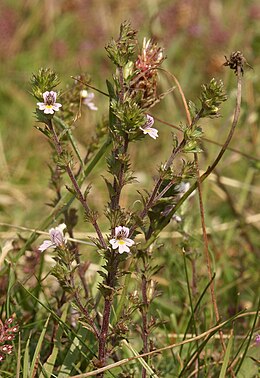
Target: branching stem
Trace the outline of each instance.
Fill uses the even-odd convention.
[[[74,174],[68,162],[65,167],[67,173],[71,181],[77,196],[83,207],[86,215],[88,216],[92,213],[82,193]],[[56,149],[58,155],[61,156],[63,152],[63,149],[61,144],[56,133],[56,131],[53,125],[51,119],[48,123],[49,130],[51,131],[52,135],[52,139]],[[106,249],[107,247],[106,243],[104,239],[101,231],[97,223],[97,221],[93,215],[90,219],[92,224],[95,229],[98,236],[100,242],[103,248]]]

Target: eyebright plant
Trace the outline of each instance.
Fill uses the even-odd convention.
[[[57,75],[49,69],[41,69],[32,78],[32,93],[37,101],[36,118],[44,125],[38,128],[46,137],[53,148],[53,166],[51,170],[51,185],[55,192],[53,222],[59,219],[60,225],[49,229],[49,238],[37,247],[41,253],[52,247],[52,254],[56,264],[51,271],[60,283],[63,303],[69,300],[81,323],[88,332],[88,337],[92,342],[93,355],[89,364],[81,361],[77,366],[87,371],[103,367],[110,361],[118,361],[123,356],[122,341],[135,335],[140,339],[142,353],[147,353],[157,347],[151,335],[161,323],[153,300],[159,295],[154,277],[161,268],[155,261],[162,244],[156,241],[161,231],[174,219],[182,224],[184,217],[177,214],[180,206],[196,188],[196,162],[195,155],[202,152],[201,141],[204,131],[199,123],[202,117],[212,118],[219,117],[221,104],[227,99],[222,82],[212,79],[209,84],[203,85],[197,104],[189,102],[189,121],[180,125],[183,135],[181,139],[174,135],[168,159],[160,165],[152,187],[138,192],[140,207],[130,206],[125,208],[122,204],[122,192],[126,185],[137,181],[131,167],[130,143],[138,143],[144,147],[144,138],[148,144],[150,136],[156,144],[159,137],[152,114],[152,107],[163,99],[165,94],[159,92],[158,77],[165,56],[163,50],[153,40],[144,38],[142,45],[138,44],[137,33],[127,21],[121,25],[119,38],[111,41],[106,47],[107,54],[116,67],[111,81],[107,81],[107,93],[97,90],[109,99],[109,115],[102,124],[97,127],[96,135],[83,159],[72,132],[72,125],[77,118],[79,104],[86,105],[86,111],[97,111],[100,107],[89,88],[93,88],[87,75],[76,76],[71,86],[62,91],[53,91],[59,83]],[[90,239],[103,261],[97,295],[93,293],[85,277],[84,251],[80,252],[72,236],[78,220],[77,210],[70,206],[76,198],[84,214],[85,221],[91,225],[96,236]],[[108,202],[104,207],[103,222],[102,214],[98,214],[90,200],[91,185],[84,185],[88,179],[88,174],[106,151],[107,174],[104,180],[108,195]],[[70,183],[65,185],[68,194],[64,197],[61,187],[66,177]],[[135,275],[134,292],[129,286],[131,273]],[[142,372],[138,376],[147,377],[147,367],[143,365]],[[65,239],[64,233],[65,227],[70,237]],[[99,372],[97,377],[103,377],[105,373]],[[100,141],[105,138],[105,142],[100,148]],[[102,229],[101,224],[107,224],[106,230]],[[144,364],[148,362],[148,357],[144,357]]]

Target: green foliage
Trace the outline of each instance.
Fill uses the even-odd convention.
[[[42,101],[43,96],[42,96],[45,91],[50,91],[60,84],[60,81],[57,74],[55,72],[48,68],[43,68],[39,69],[38,74],[33,74],[32,78],[31,79],[31,83],[32,93],[34,97],[40,101]]]
[[[123,101],[119,101],[111,100],[111,109],[114,114],[120,122],[113,125],[113,132],[117,134],[123,136],[125,132],[130,135],[128,136],[133,139],[133,135],[137,135],[136,134],[138,130],[140,135],[141,132],[138,129],[144,125],[146,121],[146,117],[144,116],[143,111],[135,101],[125,95]]]
[[[200,115],[202,117],[219,117],[220,115],[219,110],[220,112],[220,106],[223,102],[227,100],[227,96],[225,93],[224,89],[224,85],[222,81],[218,81],[213,78],[210,82],[210,83],[206,85],[204,84],[202,87],[202,91],[200,97],[201,106]]]
[[[121,24],[120,31],[119,39],[115,41],[114,39],[106,46],[106,50],[110,59],[112,60],[115,65],[119,67],[123,67],[128,64],[129,60],[133,55],[135,51],[136,45],[136,36],[137,32],[131,28],[131,26],[129,22],[126,21]]]

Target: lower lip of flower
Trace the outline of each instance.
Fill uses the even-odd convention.
[[[118,244],[120,245],[124,245],[125,243],[125,241],[121,239],[122,240],[118,240]]]

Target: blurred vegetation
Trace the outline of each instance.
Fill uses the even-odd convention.
[[[178,78],[187,98],[195,101],[201,85],[213,77],[223,80],[229,98],[222,108],[222,117],[211,122],[207,120],[203,125],[206,138],[221,143],[225,140],[231,121],[235,103],[236,76],[222,65],[233,50],[241,50],[252,68],[246,66],[243,84],[241,116],[237,130],[231,144],[239,153],[231,150],[227,151],[216,171],[203,186],[203,192],[206,210],[206,222],[210,229],[210,246],[217,278],[217,293],[221,316],[225,318],[244,308],[255,309],[259,289],[260,213],[260,182],[259,178],[260,160],[259,148],[260,90],[259,71],[260,59],[260,6],[258,1],[244,0],[231,1],[209,0],[134,0],[130,1],[110,0],[44,0],[1,0],[0,7],[0,200],[1,222],[38,229],[42,219],[49,215],[50,209],[46,204],[52,200],[53,193],[49,186],[49,170],[48,165],[51,161],[51,148],[47,145],[44,137],[34,128],[36,121],[33,114],[36,104],[30,93],[30,77],[41,67],[49,67],[57,71],[63,82],[62,90],[66,90],[64,83],[71,83],[72,77],[82,73],[89,75],[93,86],[106,91],[105,79],[111,76],[111,66],[104,48],[112,36],[117,36],[120,23],[127,18],[140,33],[140,37],[154,38],[165,50],[167,58],[163,66]],[[162,345],[169,343],[169,332],[184,333],[189,313],[183,256],[176,247],[178,240],[173,232],[178,226],[170,225],[165,233],[165,245],[157,262],[168,267],[156,277],[163,294],[156,301],[158,317],[169,320],[167,325],[161,327]],[[177,126],[185,117],[178,92],[174,91],[151,110],[161,137],[155,142],[149,139],[149,148],[143,149],[132,147],[133,165],[141,188],[150,183],[147,170],[152,178],[158,165],[169,155],[171,130],[167,123]],[[82,110],[81,118],[74,125],[78,143],[83,155],[94,134],[95,126],[107,116],[108,107],[107,98],[96,92],[95,102],[99,109],[98,113]],[[37,287],[37,281],[31,274],[29,263],[38,264],[27,256],[17,262],[16,272],[0,276],[0,304],[3,306],[18,276],[29,287]],[[24,323],[24,334],[28,337],[37,316],[33,313],[35,302],[20,288],[19,295],[13,299],[12,308],[21,307],[18,311]],[[197,283],[200,289],[207,284],[206,270],[202,255],[202,242],[198,233],[192,236],[191,267],[200,277]],[[104,172],[105,162],[104,158],[89,181],[93,184],[90,196],[101,213],[106,202],[101,176]],[[201,227],[197,201],[193,198],[185,210],[185,227],[188,234]],[[200,169],[207,169],[221,147],[205,141],[200,159]],[[15,239],[18,230],[2,225],[0,235],[2,248]],[[164,377],[172,377],[171,369],[175,367],[176,357],[172,363],[159,357],[156,363],[160,369],[170,372]],[[163,72],[160,76],[161,93],[175,85]],[[238,333],[245,334],[249,331],[252,319],[241,320],[237,326]],[[128,192],[124,192],[123,201],[127,205],[135,195],[129,186]],[[49,282],[49,301],[56,289],[53,276]],[[86,259],[99,264],[99,258],[87,250]],[[43,320],[37,318],[36,333],[42,330]],[[79,236],[87,229],[81,221],[78,228]],[[207,300],[202,305],[206,320],[208,311]],[[94,291],[97,284],[96,275],[92,282]]]

